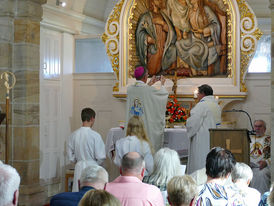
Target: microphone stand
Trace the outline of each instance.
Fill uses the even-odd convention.
[[[226,110],[223,112],[240,112],[244,113],[248,116],[252,130],[250,130],[252,131],[248,130],[249,135],[255,135],[256,134],[253,126],[251,118],[248,112],[247,112],[243,110],[239,110],[233,109],[231,110]]]

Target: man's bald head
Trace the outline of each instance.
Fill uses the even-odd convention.
[[[123,175],[125,173],[136,174],[140,174],[145,165],[144,160],[144,159],[139,153],[135,152],[130,152],[126,154],[125,154],[122,159],[122,163],[121,167]]]

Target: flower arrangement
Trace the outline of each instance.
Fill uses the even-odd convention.
[[[168,122],[170,123],[177,122],[186,122],[186,121],[188,117],[186,109],[181,106],[178,102],[177,98],[173,96],[172,95],[172,100],[167,102],[166,110],[167,108],[166,115],[169,116]]]

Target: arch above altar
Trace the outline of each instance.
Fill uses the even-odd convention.
[[[187,0],[183,1],[173,0],[141,0],[122,0],[115,6],[108,19],[102,39],[106,46],[107,53],[110,59],[117,81],[113,89],[113,95],[116,97],[126,97],[127,86],[132,84],[136,81],[133,76],[133,72],[136,65],[144,64],[149,67],[150,75],[165,75],[167,79],[165,86],[169,93],[173,94],[172,88],[175,74],[178,76],[177,83],[177,96],[184,98],[188,98],[193,97],[194,90],[201,84],[208,84],[212,86],[214,90],[214,94],[222,98],[245,98],[247,95],[247,89],[245,85],[245,78],[249,64],[256,50],[257,42],[263,33],[258,29],[256,16],[246,1],[242,0]],[[168,25],[162,28],[163,32],[164,43],[159,43],[159,35],[155,32],[158,28],[158,25],[164,25]],[[161,44],[165,45],[159,61],[149,58],[158,52]],[[175,11],[180,7],[179,2],[185,2],[181,10]],[[200,6],[198,14],[195,9],[195,3]],[[187,50],[188,45],[199,50]],[[177,17],[186,11],[185,16]],[[156,23],[160,19],[162,23]],[[197,19],[191,18],[196,15]],[[161,65],[153,68],[157,64]],[[204,16],[200,15],[204,12]],[[200,24],[199,19],[202,19]]]

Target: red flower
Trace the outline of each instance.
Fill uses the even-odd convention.
[[[187,118],[187,116],[186,109],[181,106],[178,102],[178,100],[173,96],[169,96],[173,99],[170,102],[169,100],[166,107],[167,111],[167,115],[171,117],[170,118],[168,121],[171,123],[176,122],[185,122]]]

